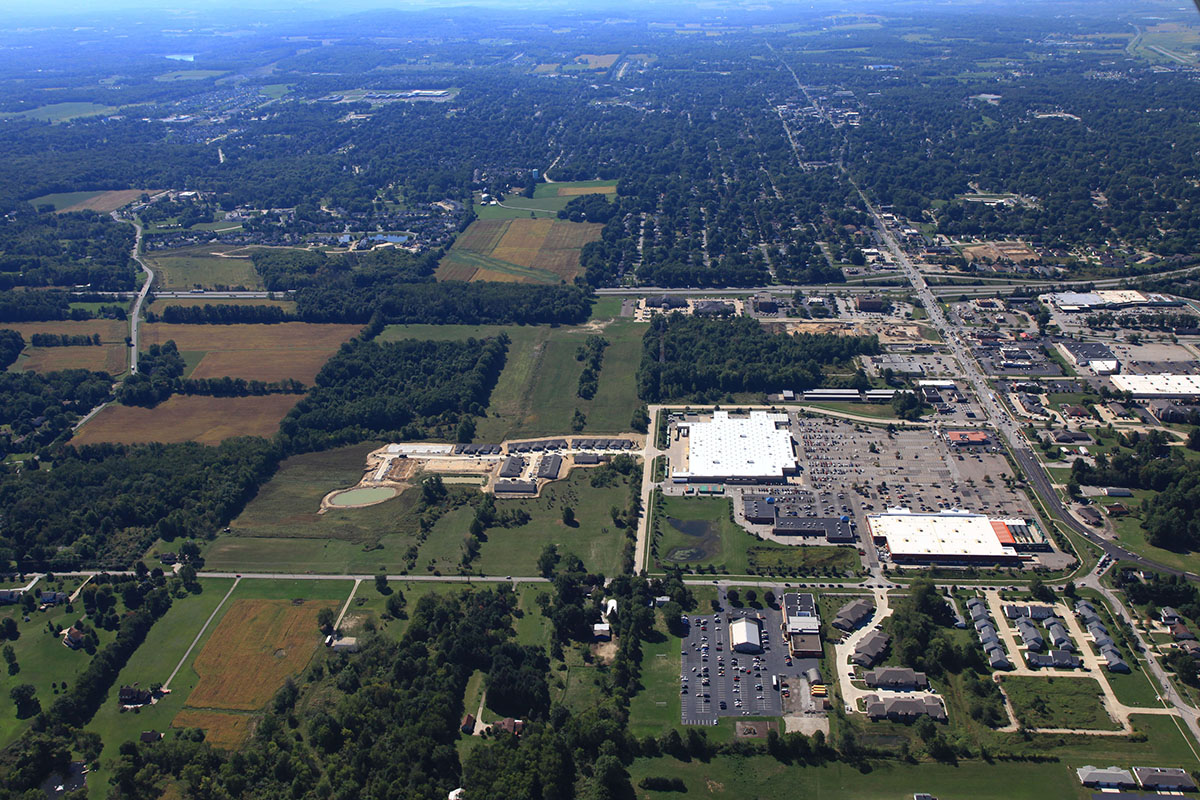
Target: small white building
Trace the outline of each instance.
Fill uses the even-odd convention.
[[[729,630],[731,649],[736,652],[749,653],[759,653],[763,651],[761,640],[761,625],[758,620],[750,618],[740,618],[730,623]]]

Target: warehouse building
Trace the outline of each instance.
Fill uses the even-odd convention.
[[[761,633],[761,623],[756,619],[745,617],[734,620],[729,626],[729,633],[731,649],[736,652],[757,654],[763,652]]]
[[[1120,364],[1115,354],[1105,344],[1094,342],[1063,341],[1056,344],[1057,349],[1077,368],[1088,368],[1099,375],[1107,375],[1115,373],[1119,370]]]
[[[993,521],[984,515],[952,510],[935,513],[913,513],[906,509],[893,509],[885,513],[866,517],[868,529],[876,544],[884,547],[894,563],[959,565],[984,564],[1020,565],[1023,556],[1016,550],[1013,529],[1025,525],[1024,521],[1013,521],[1013,528],[1004,520]]]
[[[716,410],[708,422],[681,422],[676,425],[685,430],[688,440],[687,464],[685,469],[675,471],[672,476],[675,482],[694,482],[721,481],[751,483],[780,483],[797,470],[795,452],[786,414],[753,411],[747,416],[732,416],[725,410]]]
[[[1110,377],[1116,391],[1131,393],[1134,398],[1153,399],[1193,399],[1200,398],[1200,375],[1162,373],[1150,375],[1137,375],[1121,374]]]

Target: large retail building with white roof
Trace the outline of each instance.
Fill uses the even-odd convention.
[[[722,481],[744,483],[762,483],[783,482],[796,471],[797,464],[794,446],[786,414],[755,410],[746,415],[733,416],[728,411],[716,410],[708,421],[689,421],[677,423],[677,428],[684,432],[688,441],[686,464],[672,472],[672,478],[678,482]]]

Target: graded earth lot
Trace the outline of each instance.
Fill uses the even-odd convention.
[[[271,436],[277,429],[280,421],[302,396],[294,394],[274,394],[261,396],[219,398],[215,397],[174,395],[154,408],[147,408],[112,404],[106,407],[79,430],[71,442],[78,445],[112,442],[130,444],[149,442],[169,443],[195,441],[204,444],[215,444],[235,436]]]
[[[140,340],[144,347],[173,340],[181,353],[203,353],[189,378],[231,377],[270,382],[291,378],[309,385],[323,365],[342,343],[356,335],[360,329],[358,325],[287,322],[275,324],[202,325],[151,323],[143,326]]]

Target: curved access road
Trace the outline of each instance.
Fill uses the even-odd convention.
[[[146,278],[136,297],[131,313],[129,371],[130,375],[137,374],[138,370],[139,338],[139,325],[143,305],[153,283],[155,276],[154,272],[140,259],[140,254],[143,232],[141,225],[135,220],[120,218],[115,211],[111,213],[114,220],[127,222],[135,227],[136,234],[131,256],[146,274]]]

